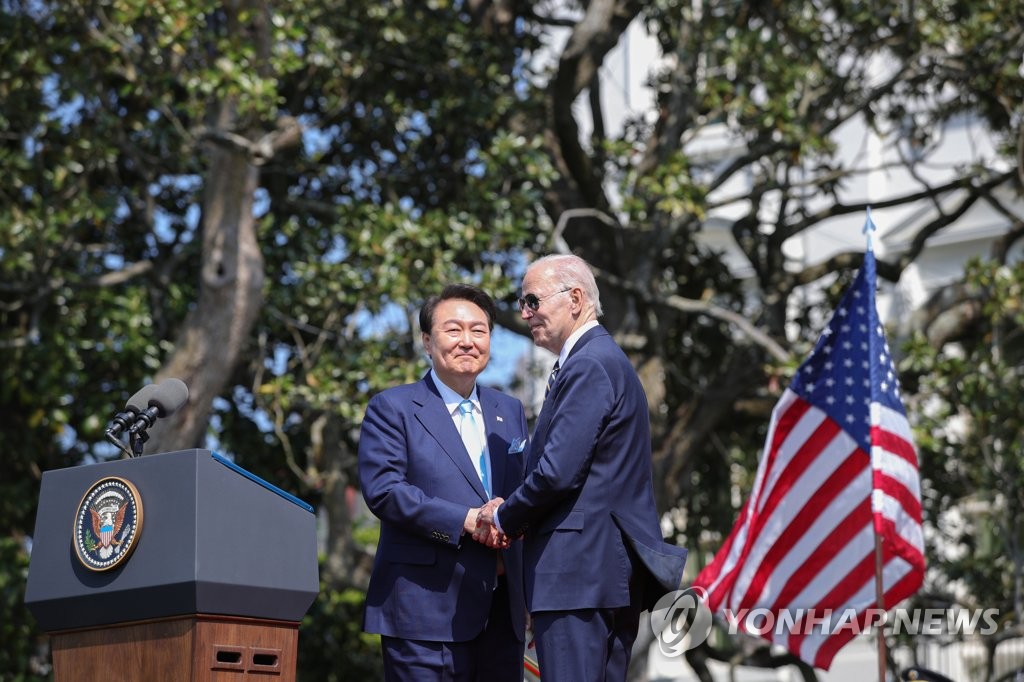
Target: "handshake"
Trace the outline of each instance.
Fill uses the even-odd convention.
[[[510,543],[510,539],[496,527],[494,520],[494,511],[505,501],[500,497],[496,497],[481,507],[469,509],[464,525],[464,530],[472,535],[474,540],[492,548],[501,549],[507,548]]]

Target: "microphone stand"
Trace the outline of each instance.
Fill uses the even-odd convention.
[[[145,428],[128,432],[130,448],[114,433],[114,427],[106,429],[105,436],[106,440],[113,444],[128,458],[137,457],[143,455],[144,445],[149,439],[149,436]]]
[[[144,445],[149,439],[147,431],[143,429],[135,433],[130,433],[129,438],[132,451],[135,456],[142,456]]]
[[[108,429],[105,434],[106,440],[116,446],[123,453],[125,457],[130,458],[134,457],[133,451],[128,448],[113,432],[112,429]]]

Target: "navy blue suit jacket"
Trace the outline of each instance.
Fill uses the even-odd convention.
[[[462,533],[468,510],[489,500],[451,417],[428,372],[422,381],[385,390],[370,400],[361,430],[358,457],[359,474],[363,495],[371,511],[381,520],[380,537],[366,600],[364,630],[403,639],[456,642],[467,641],[481,633],[490,613],[492,592],[496,583],[497,553]],[[493,494],[504,497],[521,484],[528,431],[521,402],[496,390],[477,386],[486,429]],[[503,552],[514,631],[521,641],[524,636],[525,606],[522,582],[522,549],[518,542]]]
[[[498,510],[498,519],[504,531],[513,536],[523,535],[527,605],[532,612],[633,606],[629,582],[635,574],[642,589],[640,607],[649,609],[663,594],[679,588],[687,550],[663,542],[653,495],[651,448],[648,407],[643,388],[629,360],[602,326],[587,330],[574,345],[545,400],[530,443],[525,482]]]

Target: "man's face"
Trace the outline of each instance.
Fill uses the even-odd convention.
[[[535,345],[557,354],[573,331],[575,320],[572,313],[574,290],[563,290],[563,287],[543,270],[528,270],[523,280],[521,296],[529,303],[521,306],[521,316],[528,323]],[[539,305],[535,311],[530,304],[532,298]]]
[[[430,355],[435,372],[445,384],[454,388],[459,386],[468,380],[473,381],[485,368],[489,360],[490,342],[490,330],[485,312],[475,304],[463,299],[448,299],[440,302],[434,310],[432,326],[429,334],[423,333],[422,338],[426,352]]]

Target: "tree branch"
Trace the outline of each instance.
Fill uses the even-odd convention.
[[[609,206],[601,182],[579,140],[579,129],[571,108],[577,96],[594,79],[605,56],[617,43],[621,35],[639,12],[643,4],[637,0],[595,0],[590,3],[582,20],[575,26],[559,61],[558,69],[548,88],[552,126],[566,170],[576,184],[588,205],[603,209]]]
[[[646,303],[670,308],[681,312],[707,315],[727,323],[756,344],[763,348],[780,362],[789,362],[790,354],[769,336],[750,323],[748,319],[739,314],[706,301],[691,299],[676,295],[664,297],[655,295],[642,287],[595,266],[591,265],[596,277],[623,291],[628,292]],[[595,209],[570,209],[561,214],[552,236],[555,250],[560,253],[567,254],[573,253],[562,235],[570,218],[584,216],[596,218],[613,228],[619,224],[607,214]]]

